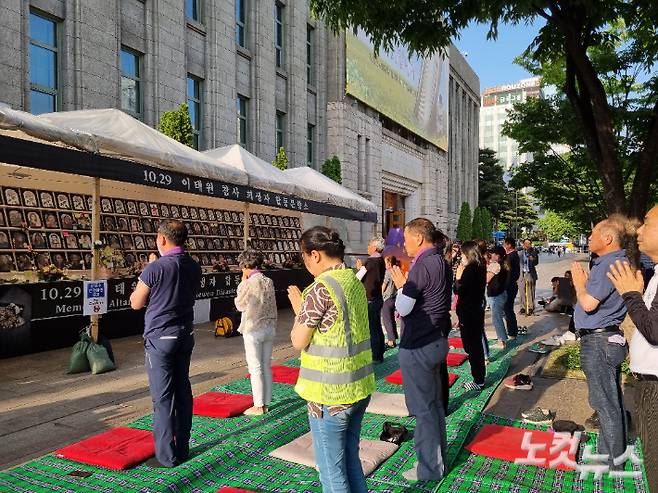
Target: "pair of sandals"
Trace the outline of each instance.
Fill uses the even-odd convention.
[[[529,330],[527,326],[519,326],[517,331],[518,335],[527,335],[528,331]]]

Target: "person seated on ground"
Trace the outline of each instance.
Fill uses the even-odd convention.
[[[550,280],[553,286],[553,296],[542,303],[540,300],[539,304],[543,305],[546,312],[554,312],[567,313],[571,311],[575,302],[575,290],[571,278],[571,271],[566,271],[563,278],[554,277]]]

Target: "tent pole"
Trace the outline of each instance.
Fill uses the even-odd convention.
[[[91,280],[97,280],[99,275],[99,263],[98,252],[94,250],[94,245],[100,238],[100,178],[93,178],[92,209],[92,259]],[[94,342],[98,342],[99,319],[98,315],[90,315],[91,337]]]

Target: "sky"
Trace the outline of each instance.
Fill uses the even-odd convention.
[[[516,82],[521,79],[533,76],[513,62],[514,58],[522,53],[534,38],[543,23],[538,21],[528,26],[522,25],[499,25],[498,39],[494,40],[487,40],[486,36],[489,26],[481,24],[472,25],[461,33],[461,38],[453,40],[455,45],[465,57],[467,61],[480,78],[480,85],[481,91],[488,87]]]

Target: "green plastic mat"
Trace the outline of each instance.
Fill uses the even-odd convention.
[[[579,472],[552,469],[518,464],[498,459],[472,454],[466,450],[462,449],[448,474],[443,480],[438,491],[459,493],[464,492],[504,492],[525,493],[566,491],[588,493],[619,492],[648,492],[643,467],[627,460],[624,471],[629,474],[635,471],[639,478],[611,478],[605,473],[601,481],[595,481],[591,474],[581,481]],[[471,441],[485,424],[497,424],[528,429],[548,429],[548,425],[533,425],[506,418],[485,414],[480,417],[470,431],[467,442]],[[587,433],[588,439],[586,443],[596,449],[597,433]],[[639,439],[634,444],[637,457],[641,459],[642,455]]]
[[[273,450],[308,432],[309,428],[305,402],[298,397],[291,385],[275,383],[273,387],[273,406],[265,416],[243,416],[227,419],[217,419],[194,416],[190,460],[174,469],[154,469],[141,465],[126,471],[112,471],[82,464],[48,455],[0,474],[0,492],[110,492],[133,493],[162,492],[214,492],[224,485],[264,492],[300,492],[321,493],[318,473],[312,468],[296,465],[267,455]],[[477,472],[477,465],[467,467],[473,459],[463,448],[474,426],[481,426],[482,410],[507,371],[513,347],[502,351],[492,351],[491,361],[487,368],[487,388],[481,392],[463,390],[462,384],[471,380],[469,363],[449,368],[450,372],[458,374],[459,378],[450,390],[449,415],[447,419],[447,462],[450,473],[442,482],[409,483],[401,475],[416,462],[412,441],[404,442],[396,453],[367,478],[368,490],[385,493],[455,491],[480,491],[493,481],[497,468],[491,465],[488,473]],[[397,350],[388,350],[383,364],[376,365],[377,391],[401,393],[403,387],[385,382],[383,378],[398,368]],[[394,418],[366,413],[361,433],[364,438],[377,439],[385,421],[397,421],[412,429],[414,425],[414,418]],[[249,380],[242,378],[212,389],[220,391],[249,394],[251,390]],[[152,416],[148,414],[128,426],[151,430]],[[546,472],[531,468],[524,472],[531,484]],[[465,467],[464,478],[470,473],[480,486],[470,485],[458,472]],[[89,471],[93,474],[86,478],[67,476],[71,471]],[[543,483],[541,488],[522,489],[517,491],[554,491]],[[285,365],[298,366],[299,360],[291,360]],[[500,491],[516,491],[509,484]],[[613,488],[604,491],[624,491]]]

